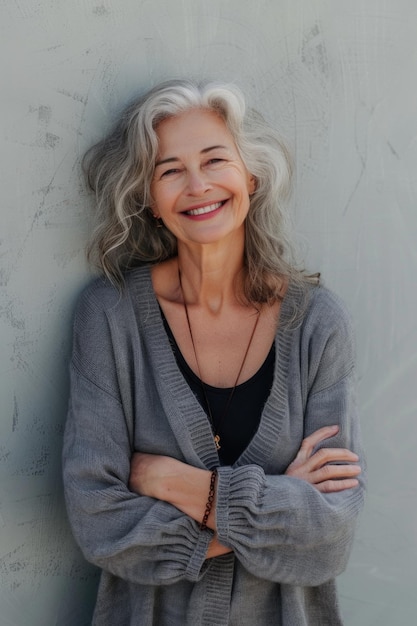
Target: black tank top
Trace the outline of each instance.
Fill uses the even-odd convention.
[[[266,359],[258,371],[248,380],[241,384],[237,385],[231,402],[226,415],[223,414],[233,388],[219,388],[204,384],[214,423],[216,433],[220,435],[220,442],[219,457],[222,465],[232,465],[239,457],[248,445],[258,428],[263,408],[268,397],[272,386],[275,358],[275,347],[273,343]],[[172,332],[161,310],[165,328],[179,368],[185,379],[204,410],[208,414],[205,398],[201,382],[188,365],[179,349]]]

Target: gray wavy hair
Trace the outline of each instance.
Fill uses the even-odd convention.
[[[111,133],[87,152],[83,160],[83,166],[89,187],[95,192],[97,224],[88,247],[88,256],[114,284],[123,285],[123,272],[138,265],[158,263],[177,255],[177,239],[166,227],[158,228],[150,207],[152,203],[150,188],[158,152],[157,126],[163,120],[194,108],[201,108],[213,111],[220,115],[231,133],[246,168],[256,179],[256,189],[250,199],[250,206],[246,221],[244,298],[251,303],[271,302],[280,299],[283,281],[295,283],[302,290],[310,282],[317,282],[317,275],[310,277],[296,267],[290,235],[289,219],[286,201],[290,192],[292,167],[288,152],[277,132],[255,111],[246,107],[242,92],[235,85],[212,83],[198,83],[191,80],[172,80],[160,84],[132,103],[123,113]]]

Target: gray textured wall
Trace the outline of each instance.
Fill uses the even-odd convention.
[[[78,159],[89,144],[101,137],[115,113],[134,93],[165,78],[190,74],[237,81],[271,120],[280,126],[295,154],[297,168],[294,200],[295,220],[301,234],[306,262],[312,270],[321,270],[326,283],[344,297],[354,314],[357,329],[359,386],[363,428],[370,469],[369,495],[348,571],[339,579],[342,604],[347,626],[403,626],[415,623],[417,612],[416,398],[417,342],[416,304],[417,176],[417,57],[416,48],[417,6],[414,0],[174,0],[1,0],[0,5],[0,64],[2,71],[0,265],[0,624],[26,626],[80,626],[88,624],[96,582],[95,572],[83,562],[71,538],[64,511],[60,475],[60,451],[67,396],[67,366],[73,305],[89,275],[82,254],[89,226],[89,202],[80,184]]]

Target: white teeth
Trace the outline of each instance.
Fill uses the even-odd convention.
[[[186,212],[189,215],[193,215],[193,216],[205,214],[213,211],[218,209],[224,203],[220,202],[219,202],[214,204],[199,208],[190,210]]]

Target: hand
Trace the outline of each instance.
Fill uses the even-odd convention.
[[[338,426],[322,427],[304,439],[296,457],[286,470],[285,475],[295,477],[306,481],[313,485],[317,490],[323,493],[337,492],[355,487],[359,484],[356,478],[362,471],[357,463],[359,459],[356,454],[347,449],[337,448],[323,448],[313,453],[314,448],[322,441],[337,434]],[[331,463],[345,463],[342,465],[335,465]]]
[[[216,557],[224,555],[232,552],[232,549],[225,546],[219,542],[216,534],[211,541],[208,548],[206,555],[207,559]]]

